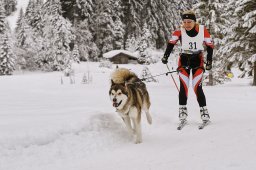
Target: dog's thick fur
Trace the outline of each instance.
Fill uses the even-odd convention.
[[[150,124],[152,123],[152,119],[149,112],[150,100],[148,92],[145,85],[136,75],[136,74],[124,68],[118,68],[112,73],[111,78],[111,86],[109,92],[110,99],[113,103],[113,107],[115,107],[117,112],[119,113],[123,120],[127,128],[130,133],[135,135],[135,143],[142,143],[141,124],[141,110],[145,111],[148,123]]]

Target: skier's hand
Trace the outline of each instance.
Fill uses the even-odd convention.
[[[206,66],[206,70],[211,70],[212,68],[212,61],[207,60]]]
[[[163,64],[167,64],[168,62],[168,57],[166,56],[164,56],[161,61],[162,61]]]

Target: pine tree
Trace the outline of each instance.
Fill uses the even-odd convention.
[[[80,56],[78,46],[79,45],[75,44],[72,52],[73,58],[72,56],[73,61],[79,63],[80,61]]]
[[[209,23],[208,27],[214,42],[213,64],[213,68],[210,72],[209,70],[209,75],[212,76],[213,80],[210,84],[213,85],[214,81],[217,82],[223,82],[231,79],[227,76],[227,69],[225,69],[225,62],[223,62],[223,56],[217,54],[220,48],[220,47],[224,45],[224,41],[223,38],[227,27],[224,23],[230,22],[228,20],[223,17],[222,16],[223,11],[227,2],[227,0],[214,0],[210,2],[209,7]]]
[[[13,72],[15,68],[14,67],[14,63],[15,57],[13,53],[12,44],[12,40],[10,34],[10,28],[8,24],[5,19],[5,9],[4,9],[2,1],[0,1],[0,75],[11,75]]]
[[[16,39],[15,46],[15,51],[14,51],[17,58],[16,64],[23,69],[36,70],[38,67],[36,63],[37,61],[37,55],[42,46],[39,42],[40,42],[41,38],[38,34],[35,33],[35,29],[33,29],[31,25],[28,24],[28,21],[25,16],[23,12],[23,9],[21,9],[19,15],[16,26],[14,34]]]
[[[226,52],[229,47],[228,42],[229,44],[229,36],[234,33],[232,33],[232,30],[230,26],[234,24],[235,22],[234,18],[232,17],[234,9],[236,8],[234,2],[226,0],[222,1],[221,2],[221,6],[218,10],[220,14],[220,19],[218,23],[219,25],[221,22],[222,27],[218,27],[222,30],[220,32],[216,31],[216,32],[220,33],[218,37],[222,37],[219,40],[215,38],[214,40],[217,48],[215,51],[213,59],[215,60],[214,65],[215,71],[221,73],[215,76],[218,77],[218,79],[230,80],[230,76],[227,75],[232,74],[231,68],[232,64],[232,62],[230,62],[228,58],[228,54]],[[225,11],[225,13],[222,12]]]
[[[61,16],[62,11],[61,10],[61,5],[59,0],[48,0],[45,5],[46,9],[44,18],[45,26],[43,29],[45,42],[44,40],[44,47],[42,51],[41,52],[39,62],[42,67],[47,70],[63,70],[71,65],[73,60],[71,53],[70,44],[74,39],[73,29],[71,23]]]
[[[12,75],[12,74],[15,69],[14,65],[15,57],[13,53],[11,45],[11,41],[10,36],[9,37],[7,30],[5,33],[0,35],[0,75]]]
[[[92,33],[90,32],[87,20],[83,20],[85,21],[79,22],[81,23],[77,26],[75,34],[76,34],[76,41],[79,49],[80,55],[80,60],[82,61],[86,61],[90,60],[95,61],[97,60],[99,54],[99,50],[95,43],[94,44]]]
[[[147,27],[147,23],[146,25],[145,23],[141,34],[140,40],[138,46],[138,50],[140,54],[140,58],[138,59],[140,63],[143,63],[148,64],[152,63],[152,57],[150,51],[151,47],[152,49],[152,43],[151,45],[152,41],[152,37]]]
[[[32,27],[33,30],[36,37],[40,36],[41,38],[42,34],[42,28],[44,27],[43,22],[42,16],[43,16],[42,12],[43,2],[45,0],[36,0],[34,11],[34,15],[33,19],[28,22]]]
[[[112,17],[112,13],[111,9],[112,3],[111,1],[99,0],[97,5],[98,9],[96,13],[92,16],[94,23],[90,24],[91,29],[94,37],[94,40],[97,46],[100,50],[100,58],[102,57],[103,53],[105,53],[114,49],[113,45],[114,39],[114,31],[113,33],[114,26],[114,22]]]
[[[165,45],[168,40],[168,34],[169,36],[171,30],[174,31],[179,25],[180,16],[179,15],[179,11],[176,9],[178,5],[174,2],[167,0],[156,0],[158,1],[152,0],[146,0],[144,3],[142,13],[142,20],[143,24],[146,23],[148,24],[148,28],[153,38],[152,43],[157,49],[161,48]]]
[[[28,23],[28,24],[32,26],[35,14],[35,10],[34,10],[36,6],[36,4],[35,0],[29,0],[28,5],[25,12],[26,19]]]
[[[25,47],[26,34],[28,30],[26,29],[28,26],[24,17],[23,9],[21,7],[20,11],[17,21],[16,28],[15,28],[16,44],[17,46],[22,48]]]
[[[225,28],[226,19],[221,16],[225,6],[226,0],[200,0],[194,7],[196,13],[198,17],[197,21],[208,29],[214,42],[213,63],[213,69],[209,71],[209,81],[208,85],[213,85],[219,83],[217,82],[222,82],[223,78],[225,78],[225,72],[226,72],[224,63],[223,62],[222,56],[216,53],[220,50],[219,49],[223,44],[223,39],[226,27]]]
[[[138,46],[138,39],[136,39],[134,35],[130,35],[130,38],[129,36],[126,42],[126,46],[125,44],[126,48],[126,50],[130,51],[131,52],[135,52],[137,50]]]
[[[113,31],[114,37],[113,47],[115,50],[122,49],[123,49],[123,43],[124,31],[125,33],[124,28],[124,26],[120,19],[118,18],[116,18],[116,21],[114,23],[114,31],[113,29],[114,33]]]
[[[77,7],[76,14],[74,14],[78,16],[81,21],[82,19],[82,21],[86,19],[87,20],[91,19],[92,16],[95,11],[93,8],[98,9],[96,8],[95,7],[96,3],[91,0],[77,0]]]
[[[61,8],[63,12],[62,15],[63,17],[68,19],[73,23],[75,17],[74,13],[75,15],[75,12],[77,4],[76,0],[60,0],[61,4]]]
[[[6,18],[4,6],[2,1],[0,1],[0,34],[4,34],[6,30],[6,26],[5,19]]]
[[[256,24],[255,23],[256,14],[255,13],[255,2],[251,0],[245,0],[247,1],[242,0],[236,1],[233,0],[228,2],[225,9],[226,13],[221,16],[227,21],[225,25],[226,25],[224,40],[224,45],[220,47],[218,54],[222,57],[222,62],[224,63],[227,70],[230,71],[232,67],[238,66],[243,72],[239,77],[243,77],[247,75],[251,77],[253,70],[253,56],[256,52],[255,51],[255,43],[252,42],[256,40],[255,35]]]
[[[7,17],[8,16],[13,12],[16,11],[17,0],[1,0],[3,3],[5,9],[5,13]]]
[[[126,40],[132,35],[136,38],[138,38],[140,36],[141,26],[141,14],[140,14],[143,8],[143,0],[132,0],[126,1],[128,0],[123,0],[121,1],[121,5],[123,8],[123,16],[121,16],[121,19],[125,26],[125,28],[124,28],[126,31],[124,35],[124,48],[126,49],[125,44],[126,46]]]
[[[234,12],[234,17],[235,15],[236,21],[235,26],[233,30],[234,34],[231,38],[231,43],[233,42],[232,46],[228,52],[229,52],[241,60],[239,61],[240,65],[240,69],[244,71],[244,73],[240,76],[243,77],[247,72],[248,76],[252,76],[253,63],[252,62],[253,58],[252,56],[256,54],[256,44],[254,43],[256,40],[256,35],[255,37],[256,29],[256,14],[255,1],[251,0],[238,0],[240,1],[236,1],[236,6],[238,6]]]

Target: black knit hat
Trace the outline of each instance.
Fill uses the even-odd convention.
[[[193,14],[183,14],[182,16],[182,20],[186,19],[190,19],[195,21],[196,23],[196,16]]]

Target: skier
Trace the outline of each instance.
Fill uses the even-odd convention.
[[[188,114],[186,105],[187,103],[189,80],[190,72],[192,72],[192,83],[195,94],[196,94],[200,109],[201,118],[204,123],[209,122],[210,117],[206,105],[206,99],[202,87],[202,81],[204,69],[203,49],[204,50],[203,44],[205,44],[207,48],[207,61],[205,69],[210,71],[212,67],[212,60],[213,48],[214,48],[211,36],[205,27],[196,23],[196,18],[195,14],[191,9],[182,13],[182,25],[180,30],[176,30],[172,35],[172,37],[168,42],[166,50],[162,59],[163,64],[168,64],[168,58],[178,40],[180,40],[181,44],[181,53],[179,57],[177,70],[179,71],[180,86],[179,99],[179,118],[181,122],[185,122]]]

